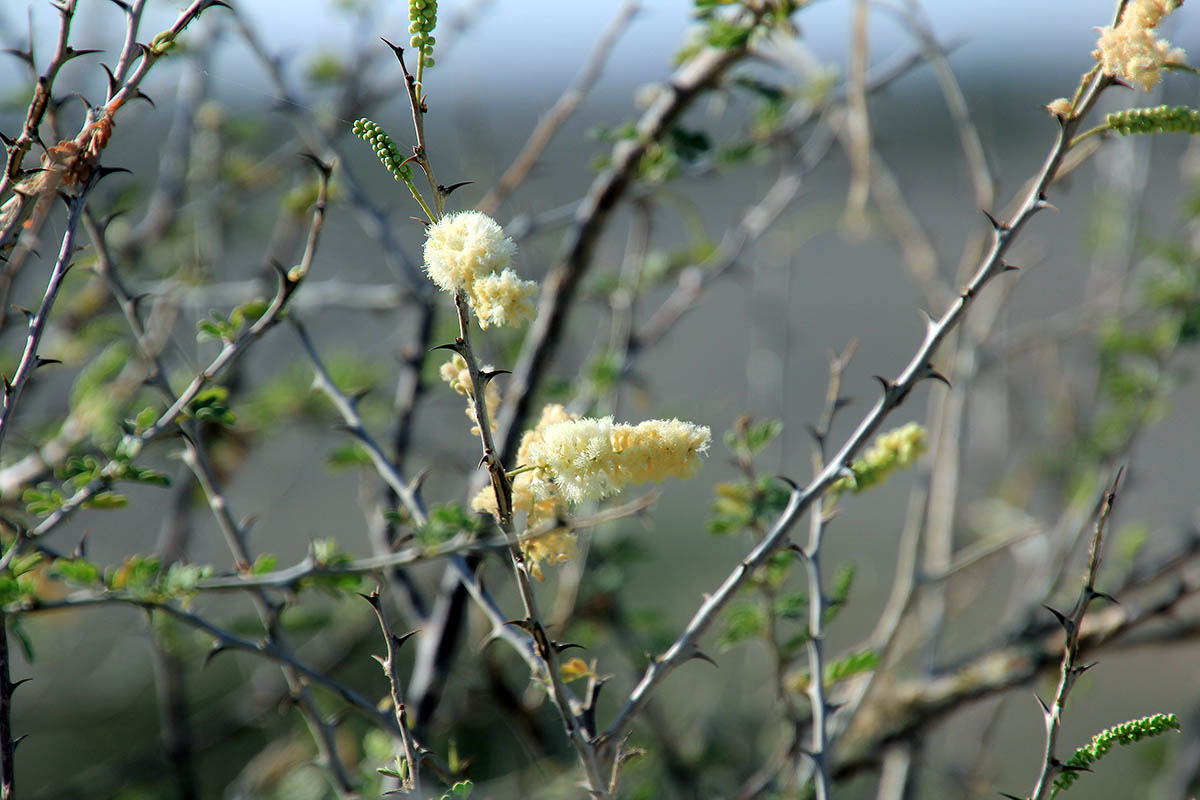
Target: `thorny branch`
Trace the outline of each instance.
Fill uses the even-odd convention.
[[[700,606],[683,632],[667,650],[649,665],[624,706],[602,736],[607,746],[618,741],[648,696],[673,669],[695,655],[699,639],[745,582],[774,552],[786,543],[791,527],[835,481],[857,453],[879,429],[887,415],[901,404],[919,381],[937,377],[930,360],[941,342],[962,320],[978,293],[995,277],[1011,269],[1002,259],[1018,234],[1037,212],[1049,206],[1044,193],[1053,180],[1069,148],[1072,136],[1103,90],[1111,84],[1111,79],[1101,75],[1093,79],[1076,108],[1076,117],[1060,120],[1059,134],[1042,167],[1013,217],[1007,221],[993,220],[991,245],[971,280],[939,319],[926,318],[927,326],[924,340],[911,360],[894,380],[882,380],[883,394],[825,468],[803,489],[793,489],[788,504],[766,537]]]

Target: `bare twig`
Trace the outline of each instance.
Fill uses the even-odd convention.
[[[477,209],[492,216],[508,196],[523,182],[534,167],[557,132],[576,110],[599,78],[604,66],[616,43],[639,9],[638,0],[625,0],[608,26],[600,35],[583,69],[572,85],[563,93],[540,119],[519,153],[494,186],[477,205]]]
[[[1054,779],[1067,768],[1056,756],[1057,743],[1067,699],[1076,681],[1092,664],[1082,665],[1078,662],[1083,621],[1089,605],[1098,598],[1112,599],[1096,589],[1096,580],[1101,560],[1104,531],[1111,512],[1121,478],[1121,470],[1117,474],[1100,503],[1088,557],[1088,563],[1081,592],[1072,611],[1065,615],[1047,606],[1059,622],[1066,634],[1059,680],[1054,699],[1049,707],[1043,705],[1046,729],[1046,741],[1041,771],[1029,800],[1043,800],[1050,791]]]
[[[36,369],[54,361],[43,358],[38,352],[45,329],[59,292],[75,254],[75,240],[88,195],[99,177],[98,172],[85,184],[80,192],[68,200],[68,215],[60,249],[40,305],[29,321],[29,330],[21,359],[11,379],[4,378],[4,401],[3,410],[0,414],[0,447],[11,425],[18,404],[28,381]]]

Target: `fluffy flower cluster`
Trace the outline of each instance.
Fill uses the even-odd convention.
[[[514,476],[512,483],[512,501],[514,513],[525,516],[524,529],[528,532],[521,538],[522,546],[531,574],[540,580],[543,576],[541,566],[543,562],[553,564],[566,560],[576,554],[575,536],[566,525],[567,502],[553,483],[539,479],[532,470]],[[578,417],[568,413],[562,405],[552,404],[544,407],[537,427],[524,433],[517,456],[519,464],[531,463],[532,451],[542,440],[543,433],[548,427]],[[472,502],[473,509],[498,516],[494,490],[489,486],[482,489]]]
[[[695,474],[700,465],[700,455],[706,451],[711,439],[710,428],[676,420],[650,420],[634,425],[614,423],[612,417],[569,419],[546,427],[530,449],[528,464],[537,466],[543,480],[551,479],[569,502],[578,502],[614,495],[626,486],[664,480],[669,477],[687,478]]]
[[[913,422],[879,436],[869,451],[860,459],[855,461],[850,468],[854,478],[842,477],[832,485],[831,490],[835,492],[851,491],[858,493],[880,484],[895,471],[912,465],[927,449],[926,431],[920,424]]]
[[[474,436],[481,433],[474,407],[470,374],[465,359],[461,356],[456,354],[440,368],[439,374],[449,385],[455,391],[468,399],[466,414],[473,424],[471,432]],[[486,385],[484,400],[492,430],[496,430],[496,413],[500,403],[500,393],[489,381]]]
[[[537,286],[536,282],[523,280],[509,268],[517,247],[493,219],[477,211],[465,211],[448,215],[428,228],[424,251],[425,270],[438,287],[447,292],[465,292],[481,328],[511,324],[532,317]]]
[[[556,564],[576,554],[575,535],[567,524],[568,503],[609,496],[628,485],[694,475],[700,464],[700,455],[707,450],[711,437],[709,428],[675,420],[652,420],[635,425],[614,424],[612,418],[591,419],[568,413],[562,405],[552,404],[544,407],[538,425],[524,434],[518,453],[519,464],[535,468],[517,474],[512,481],[512,504],[515,514],[525,516],[522,545],[532,575],[542,578],[541,563]],[[472,508],[498,516],[494,491],[488,486],[473,499]]]
[[[1155,38],[1152,32],[1161,22],[1164,17],[1181,5],[1181,0],[1131,0],[1125,8],[1118,25],[1101,28],[1097,50],[1092,54],[1100,61],[1105,74],[1123,78],[1148,91],[1160,81],[1161,69],[1167,64],[1182,63],[1186,57],[1182,49],[1172,48],[1167,41]]]

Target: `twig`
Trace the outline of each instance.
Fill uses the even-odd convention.
[[[519,153],[494,186],[475,207],[484,213],[492,216],[503,202],[528,176],[559,129],[576,110],[597,81],[617,41],[639,10],[639,0],[624,0],[608,27],[601,33],[583,69],[572,85],[563,93],[540,119]]]
[[[1079,665],[1078,660],[1083,620],[1089,606],[1097,598],[1112,599],[1096,589],[1096,580],[1101,560],[1104,530],[1110,516],[1123,471],[1119,471],[1101,501],[1089,551],[1087,568],[1081,592],[1072,611],[1065,615],[1048,606],[1066,633],[1058,685],[1052,704],[1047,708],[1043,702],[1046,730],[1046,741],[1041,771],[1029,800],[1043,800],[1051,790],[1053,780],[1067,768],[1056,756],[1057,742],[1061,727],[1061,720],[1069,694],[1079,676],[1093,665]]]
[[[12,694],[17,685],[11,682],[10,657],[8,634],[9,613],[0,612],[0,800],[12,800],[16,797],[14,756],[17,743],[13,736],[12,723]]]
[[[408,773],[403,783],[403,789],[421,798],[420,769],[420,762],[417,755],[418,749],[408,725],[406,707],[402,699],[401,681],[396,661],[398,649],[411,634],[401,637],[394,636],[383,610],[379,597],[379,592],[375,590],[372,594],[364,596],[377,616],[386,644],[386,658],[377,658],[389,682],[393,711],[400,736],[404,757],[407,764]]]
[[[60,249],[49,279],[41,304],[30,320],[24,351],[13,377],[4,379],[4,403],[0,418],[0,447],[11,425],[15,411],[27,383],[36,369],[53,361],[42,358],[38,352],[45,329],[59,291],[70,267],[75,253],[75,240],[88,195],[100,177],[100,173],[95,173],[76,195],[68,200],[68,215]]]
[[[828,610],[821,572],[821,550],[826,519],[822,497],[817,497],[811,507],[808,545],[799,551],[804,563],[808,586],[808,638],[806,643],[809,665],[808,695],[811,708],[812,728],[811,744],[807,755],[814,765],[813,776],[817,800],[827,800],[831,795],[827,719],[830,709],[825,690],[825,665],[824,654],[825,620]],[[824,410],[821,420],[813,430],[812,463],[815,474],[825,469],[825,445],[835,417],[844,402],[841,392],[842,376],[858,344],[852,341],[840,356],[830,356],[830,373]]]

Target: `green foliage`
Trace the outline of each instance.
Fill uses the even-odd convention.
[[[227,343],[234,342],[246,326],[255,322],[269,309],[269,301],[258,298],[236,306],[227,317],[213,308],[210,312],[210,318],[197,322],[198,332],[197,337],[198,341],[215,340]],[[303,202],[303,208],[307,209],[312,203],[311,198],[307,200],[292,200],[293,204]]]
[[[28,487],[22,493],[22,500],[25,504],[28,513],[35,516],[46,516],[60,509],[65,504],[65,498],[61,490],[46,482],[42,482],[36,487]]]
[[[199,422],[210,423],[225,426],[232,426],[237,421],[234,414],[227,404],[229,393],[228,387],[214,385],[205,388],[200,391],[188,406],[188,413]]]
[[[740,601],[729,604],[723,616],[723,626],[717,637],[718,645],[722,651],[728,650],[744,641],[764,636],[767,630],[767,614],[758,601]]]
[[[752,480],[717,483],[714,488],[715,497],[708,523],[708,532],[719,535],[725,535],[751,528],[760,528],[768,524],[786,507],[790,494],[786,486],[771,477],[762,477]]]
[[[1180,724],[1175,714],[1164,714],[1160,713],[1120,724],[1096,734],[1088,744],[1080,747],[1066,763],[1069,768],[1055,778],[1051,799],[1061,791],[1070,788],[1082,775],[1081,770],[1085,770],[1105,755],[1113,746],[1118,744],[1123,746],[1172,731],[1180,729]]]
[[[365,447],[357,443],[352,443],[337,447],[327,455],[326,463],[329,467],[336,470],[352,468],[370,468],[373,463],[370,453]]]
[[[825,683],[832,685],[856,675],[873,670],[879,665],[880,659],[878,654],[870,649],[851,653],[828,664],[825,671]]]
[[[294,364],[252,390],[237,406],[237,417],[255,431],[265,431],[297,421],[326,423],[334,419],[331,408],[324,396],[314,390],[312,369],[302,364]],[[327,358],[324,362],[334,383],[344,393],[352,397],[364,397],[382,380],[382,372],[378,366],[362,358],[361,354],[337,353]],[[374,403],[369,396],[359,404],[359,413],[368,418],[383,411],[382,403]],[[336,466],[352,466],[355,459],[348,453],[339,453],[338,457],[330,460]]]
[[[359,591],[365,579],[361,575],[344,573],[338,574],[336,570],[350,563],[353,558],[343,550],[334,538],[324,538],[312,541],[310,548],[310,558],[314,566],[321,569],[334,570],[334,573],[310,575],[298,583],[298,589],[315,588],[337,598],[347,592]]]
[[[132,354],[130,347],[124,343],[114,343],[101,351],[81,370],[71,390],[71,404],[75,418],[97,439],[108,442],[115,441],[121,434],[119,423],[122,417],[118,396],[112,391],[111,384],[125,368]]]
[[[781,434],[784,425],[777,419],[769,418],[757,422],[747,417],[739,420],[735,428],[725,433],[725,445],[744,463],[748,463]]]
[[[427,523],[416,530],[415,534],[418,541],[426,547],[433,547],[448,541],[461,533],[474,536],[481,532],[485,526],[478,516],[471,513],[458,504],[443,504],[435,506],[429,513]]]
[[[53,565],[53,571],[54,575],[66,581],[82,586],[92,586],[102,584],[102,573],[99,567],[93,563],[83,558],[73,559],[56,559]]]

